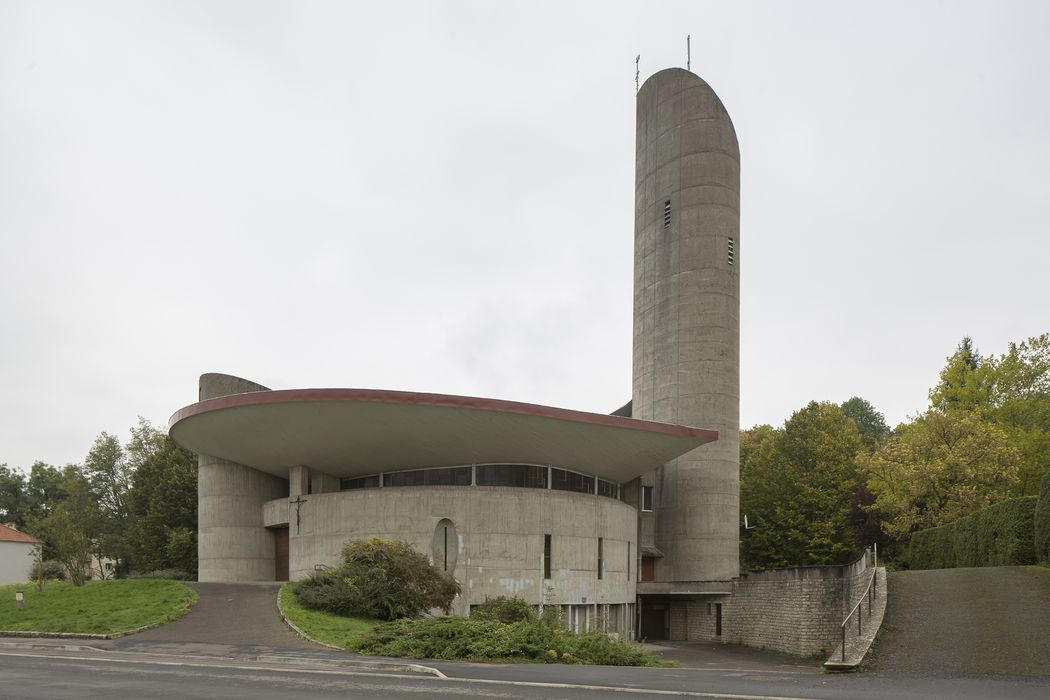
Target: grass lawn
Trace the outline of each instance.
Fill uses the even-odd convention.
[[[79,589],[66,582],[48,582],[40,593],[32,583],[0,586],[0,631],[24,631],[111,634],[132,630],[146,625],[172,621],[182,616],[197,599],[197,593],[181,582],[155,579],[89,581]],[[25,605],[23,610],[17,610],[15,595],[16,590],[24,591]]]
[[[286,583],[280,590],[280,603],[286,617],[307,635],[319,641],[346,649],[347,645],[372,630],[381,621],[364,618],[345,617],[329,613],[307,609],[299,604],[293,592],[291,583]]]

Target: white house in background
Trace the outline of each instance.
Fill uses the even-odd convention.
[[[23,582],[30,579],[33,561],[32,555],[34,548],[38,543],[36,539],[9,526],[0,524],[0,585]]]

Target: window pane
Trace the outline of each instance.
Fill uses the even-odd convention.
[[[641,511],[653,511],[653,486],[641,486]]]
[[[606,481],[602,479],[598,479],[598,495],[604,496],[615,499],[619,497],[619,488],[617,484],[613,482]]]
[[[595,485],[594,477],[584,475],[560,469],[551,469],[551,489],[579,492],[582,493],[594,493]]]
[[[380,483],[378,474],[368,476],[355,478],[341,479],[340,486],[341,490],[351,490],[369,488],[375,488],[379,487]]]
[[[384,486],[412,486],[435,485],[471,485],[471,466],[447,467],[386,473],[384,475]]]
[[[502,486],[540,488],[547,488],[547,467],[531,465],[477,465],[476,484],[482,486]]]

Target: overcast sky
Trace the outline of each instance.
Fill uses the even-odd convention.
[[[630,398],[635,95],[635,55],[641,54],[641,77],[685,62],[685,35],[692,34],[692,68],[716,89],[735,122],[742,153],[741,275],[742,425],[779,424],[810,400],[869,399],[893,425],[923,410],[938,372],[963,335],[972,335],[981,353],[1003,353],[1009,342],[1050,331],[1050,2],[643,2],[37,2],[0,0],[0,455],[10,466],[81,461],[100,430],[125,437],[139,414],[164,427],[173,411],[195,400],[198,374],[218,370],[278,388],[367,387],[479,395],[608,413]]]

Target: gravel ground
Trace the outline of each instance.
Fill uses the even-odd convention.
[[[988,567],[897,572],[891,572],[889,586],[891,592],[882,629],[866,667],[878,673],[919,676],[1033,676],[1050,677],[1050,569],[1037,567]]]

